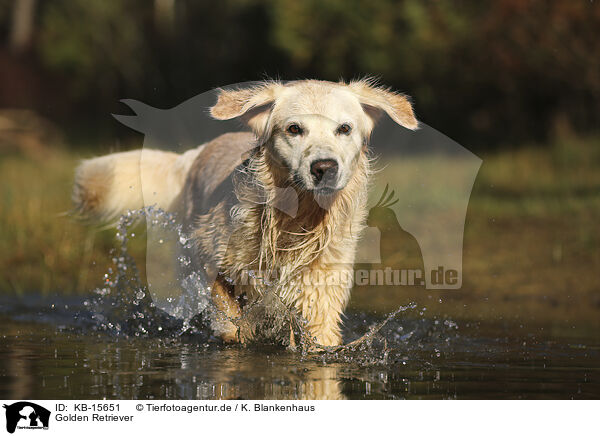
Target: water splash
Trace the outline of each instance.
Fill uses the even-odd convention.
[[[212,301],[210,285],[202,268],[191,270],[193,263],[190,254],[194,244],[173,215],[153,206],[149,206],[139,210],[129,211],[118,220],[116,236],[117,246],[112,254],[113,267],[104,275],[104,286],[95,290],[95,296],[86,302],[98,329],[117,335],[132,336],[153,336],[174,337],[189,335],[204,343],[220,341],[213,333],[215,319],[223,315]],[[252,343],[275,343],[301,352],[302,358],[319,359],[325,362],[343,361],[369,365],[387,363],[391,358],[402,362],[407,345],[419,327],[407,332],[396,319],[400,314],[417,309],[416,303],[411,303],[400,307],[380,321],[373,323],[369,329],[359,337],[353,332],[354,339],[344,345],[336,347],[325,347],[316,343],[306,328],[307,321],[285,305],[277,293],[275,284],[265,281],[261,286],[261,298],[246,305],[240,319],[230,319],[246,337],[252,336]],[[167,238],[174,244],[178,254],[176,258],[180,275],[177,279],[178,294],[158,304],[148,285],[142,281],[135,260],[128,252],[128,241],[134,236],[133,227],[144,220],[149,228],[161,231],[167,236],[157,239],[158,244],[164,244]],[[439,328],[446,331],[457,327],[453,321],[446,320]],[[298,343],[293,344],[292,337],[299,338]]]
[[[138,336],[151,334],[160,335],[166,335],[180,332],[184,325],[183,321],[166,313],[155,305],[146,284],[142,282],[135,260],[128,252],[128,244],[130,237],[134,236],[130,231],[133,226],[143,220],[152,225],[164,228],[178,228],[174,217],[153,207],[149,207],[134,211],[129,211],[118,219],[116,236],[117,246],[111,254],[113,265],[104,276],[104,286],[95,290],[95,296],[85,303],[93,312],[93,317],[97,324],[98,330],[107,331],[117,335]]]

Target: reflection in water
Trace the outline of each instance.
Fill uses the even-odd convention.
[[[433,320],[413,319],[391,322],[380,333],[386,341],[386,359],[366,359],[365,350],[343,355],[301,355],[277,347],[259,346],[244,348],[207,342],[199,335],[133,337],[99,332],[83,323],[65,326],[67,312],[57,316],[52,324],[37,324],[41,311],[33,307],[29,316],[21,312],[19,321],[0,318],[0,397],[15,399],[102,399],[359,399],[436,398],[598,398],[600,390],[600,348],[596,342],[568,340],[560,341],[517,336],[518,328],[469,326]],[[377,318],[355,312],[348,319],[345,335],[347,341],[362,335]]]
[[[3,372],[6,376],[4,383],[7,391],[12,393],[12,395],[4,398],[16,398],[23,399],[32,398],[33,386],[34,381],[32,375],[33,371],[32,367],[32,361],[26,357],[33,355],[34,353],[33,347],[28,346],[27,339],[22,343],[18,344],[6,350],[7,357],[4,359]],[[2,334],[10,336],[18,336],[19,332],[14,326],[8,326],[9,328]]]
[[[172,340],[111,340],[105,337],[95,340],[79,335],[46,332],[40,335],[35,326],[19,326],[15,325],[3,341],[0,353],[0,396],[6,398],[101,398],[238,399],[344,399],[339,373],[341,364],[324,365],[318,362],[298,362],[297,355],[279,350],[249,350],[238,348],[222,348],[194,343],[179,342]],[[22,338],[42,340],[24,347],[20,345]],[[21,328],[34,327],[27,331]]]

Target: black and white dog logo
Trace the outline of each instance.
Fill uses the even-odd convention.
[[[9,433],[14,433],[17,428],[22,429],[48,429],[51,412],[43,407],[31,402],[22,401],[7,405],[2,406],[6,409],[6,428]]]

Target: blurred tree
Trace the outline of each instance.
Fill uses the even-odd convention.
[[[10,40],[10,48],[15,53],[20,53],[29,47],[32,39],[34,22],[36,0],[15,0],[14,2],[11,27]]]
[[[104,99],[107,95],[114,99],[124,88],[134,93],[148,67],[145,38],[143,6],[143,0],[125,2],[111,1],[58,0],[45,5],[38,49],[43,62],[49,69],[59,72],[68,78],[72,98],[85,100]]]
[[[171,35],[173,30],[175,14],[175,0],[154,0],[154,18],[156,26],[158,31],[165,35]]]
[[[109,113],[118,110],[118,100],[128,96],[156,106],[172,106],[212,87],[267,77],[290,79],[311,77],[332,80],[370,75],[379,76],[385,84],[413,96],[419,118],[472,148],[542,139],[557,132],[597,130],[600,123],[600,44],[596,29],[600,28],[600,2],[557,0],[498,0],[490,4],[474,0],[324,0],[224,0],[217,2],[199,2],[191,0],[145,0],[113,1],[57,0],[42,3],[33,0],[0,1],[0,36],[6,39],[6,47],[33,47],[17,56],[0,46],[0,105],[21,103],[25,97],[32,108],[47,107],[47,88],[59,88],[62,99],[52,99],[51,115],[67,114],[66,123],[87,115],[93,123],[110,122]],[[38,86],[19,90],[13,85],[24,81],[23,77],[34,77]]]

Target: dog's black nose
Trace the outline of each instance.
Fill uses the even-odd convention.
[[[338,168],[338,164],[335,160],[331,159],[323,159],[314,161],[311,165],[311,173],[316,183],[325,183],[333,180],[337,175]]]

